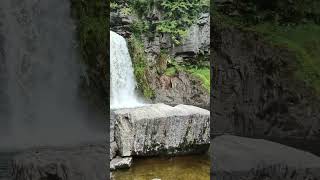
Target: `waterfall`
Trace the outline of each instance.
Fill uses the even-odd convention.
[[[53,0],[47,1],[31,0],[23,1],[1,0],[0,5],[0,56],[0,85],[0,94],[4,94],[0,98],[5,99],[6,105],[0,108],[0,131],[5,133],[0,134],[0,146],[4,146],[15,143],[19,146],[47,145],[59,143],[75,143],[88,140],[99,135],[88,128],[88,121],[93,121],[91,117],[88,117],[86,106],[79,97],[80,69],[78,59],[77,44],[75,36],[75,25],[71,17],[70,0]]]
[[[128,49],[126,40],[121,36],[114,32],[110,31],[110,63],[111,69],[110,67],[111,77],[110,83],[111,95],[111,109],[122,108],[128,108],[135,107],[143,105],[139,100],[135,92],[136,84],[132,63]]]

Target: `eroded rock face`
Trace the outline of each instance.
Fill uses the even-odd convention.
[[[319,138],[320,127],[319,98],[313,94],[315,92],[302,81],[296,78],[295,72],[298,67],[295,55],[283,48],[275,47],[264,41],[261,35],[229,27],[222,27],[215,25],[212,29],[213,46],[215,55],[212,70],[214,80],[212,84],[212,113],[214,120],[214,133],[220,134],[229,133],[246,136],[281,138]]]
[[[190,27],[188,35],[182,43],[182,44],[183,45],[172,48],[173,54],[175,56],[179,56],[185,58],[193,58],[198,55],[201,54],[210,54],[210,18],[209,13],[205,13],[201,15],[196,23]]]
[[[208,91],[203,87],[200,80],[187,73],[183,72],[179,72],[176,76],[172,77],[163,75],[156,79],[151,80],[155,85],[155,93],[156,95],[154,101],[156,102],[168,104],[187,104],[209,109],[209,105],[210,99]]]
[[[302,180],[310,178],[313,179],[320,179],[320,158],[310,153],[299,150],[276,143],[260,139],[253,139],[227,135],[224,135],[214,138],[211,143],[213,147],[212,154],[212,166],[211,176],[215,179],[220,179],[237,180],[241,179],[252,180],[256,179],[267,180],[279,179],[284,180]]]
[[[119,150],[121,156],[147,156],[165,154],[183,154],[201,152],[207,150],[210,142],[210,114],[207,110],[192,106],[184,105],[178,105],[173,107],[163,104],[155,104],[137,108],[116,110],[115,113],[115,140],[117,143]]]
[[[18,155],[14,158],[11,169],[11,172],[13,179],[18,180],[77,180],[81,179],[86,180],[101,180],[107,178],[107,159],[105,147],[104,145],[90,145],[86,146],[77,147],[69,148],[54,148],[36,149],[25,152]]]

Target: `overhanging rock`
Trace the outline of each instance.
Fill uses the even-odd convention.
[[[142,107],[127,109],[115,110],[115,140],[117,143],[119,150],[121,156],[140,156],[163,155],[178,154],[199,153],[208,149],[210,142],[210,111],[193,106],[185,105],[178,105],[174,107],[163,104],[155,104]]]

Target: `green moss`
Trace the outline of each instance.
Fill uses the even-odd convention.
[[[80,86],[81,86],[81,95],[88,100],[88,102],[92,105],[102,109],[106,107],[106,102],[109,102],[108,96],[109,92],[107,87],[108,67],[108,63],[107,58],[109,49],[107,48],[108,36],[108,26],[109,9],[105,0],[71,0],[71,14],[74,20],[76,25],[77,47],[80,54],[80,58],[79,59],[80,63],[84,64],[86,68],[86,72],[85,77],[81,77],[82,79]]]
[[[201,81],[204,88],[209,92],[210,92],[210,69],[207,67],[204,67],[200,68],[191,68],[186,70],[192,75],[197,78]]]
[[[143,31],[144,34],[147,34],[156,32],[169,34],[174,42],[178,44],[182,42],[181,41],[187,34],[188,29],[197,19],[201,12],[209,12],[209,0],[195,0],[191,1],[187,0],[174,1],[170,0],[155,1],[145,0],[132,0],[127,2],[128,7],[137,14],[139,18],[140,23],[145,25],[136,31]],[[162,12],[161,18],[162,19],[156,22],[149,19],[146,17],[150,16],[150,12],[153,12],[155,7]],[[114,2],[112,7],[115,7]]]
[[[203,87],[209,92],[210,92],[210,69],[208,66],[194,65],[179,64],[174,60],[176,59],[170,59],[169,57],[168,62],[168,67],[165,71],[164,74],[168,76],[174,76],[178,74],[176,73],[182,72],[186,72],[190,74],[201,81]],[[201,64],[201,62],[198,63]]]
[[[109,15],[106,1],[102,0],[71,0],[72,4],[72,14],[77,23],[77,29],[78,39],[80,43],[80,49],[84,63],[92,67],[97,65],[99,61],[106,59],[107,55],[107,41],[108,33],[107,26],[108,28],[107,19],[108,18],[107,13]]]
[[[138,87],[146,98],[150,99],[154,98],[155,94],[149,83],[147,78],[149,73],[147,65],[147,61],[146,56],[144,51],[144,47],[143,43],[135,36],[133,34],[129,40],[129,43],[130,49],[132,60],[133,58],[134,73],[137,81],[137,85]]]
[[[314,89],[320,94],[320,31],[320,25],[312,24],[304,24],[293,26],[281,26],[268,23],[260,24],[249,28],[264,35],[265,39],[269,41],[272,45],[281,47],[286,48],[295,54],[298,62],[298,67],[296,71],[296,77],[305,82]]]
[[[164,74],[167,76],[175,76],[177,74],[177,70],[176,67],[169,67],[171,68],[167,68]]]
[[[272,46],[287,49],[291,52],[296,56],[295,60],[298,65],[295,71],[295,78],[304,82],[310,87],[314,89],[320,95],[320,31],[320,25],[310,22],[303,23],[297,24],[280,24],[276,22],[266,22],[255,24],[247,24],[243,18],[244,17],[237,17],[233,18],[223,15],[219,13],[215,13],[215,17],[218,19],[216,25],[222,28],[237,28],[252,33],[256,33],[260,35],[267,42]]]

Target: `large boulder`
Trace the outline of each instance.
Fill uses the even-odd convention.
[[[13,179],[18,180],[77,180],[81,179],[86,180],[99,180],[104,179],[107,175],[107,159],[106,150],[104,145],[95,145],[86,145],[67,148],[63,147],[49,148],[41,148],[29,150],[19,154],[14,157],[11,167],[11,172]]]
[[[212,170],[211,174],[214,179],[218,179],[225,180],[225,179],[232,180],[245,179],[250,180],[259,179],[264,180],[268,179],[295,180],[300,180],[312,177],[312,179],[320,178],[320,158],[310,153],[269,141],[260,139],[253,139],[228,135],[224,135],[214,138],[212,141],[213,150],[212,151]]]
[[[174,107],[163,104],[154,104],[136,108],[115,110],[115,140],[117,143],[119,150],[121,156],[147,156],[165,154],[181,154],[201,152],[207,150],[210,142],[210,114],[207,110],[192,106],[184,105],[178,105]]]

